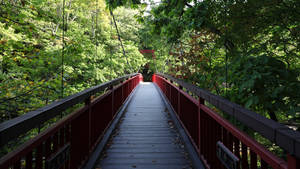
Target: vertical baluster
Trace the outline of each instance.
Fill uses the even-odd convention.
[[[43,167],[43,144],[40,144],[37,148],[35,156],[35,162],[36,160],[35,165],[35,169],[42,169]]]
[[[201,154],[201,110],[202,112],[201,107],[201,105],[204,105],[204,99],[203,99],[199,97],[198,108],[198,134],[197,132],[198,136],[198,146],[199,154]]]
[[[227,131],[223,126],[222,129],[222,141],[224,145],[228,148],[229,147],[228,144],[228,135]]]
[[[178,97],[177,95],[178,99],[178,111],[177,109],[179,119],[181,119],[181,109],[180,111],[181,107],[181,97],[180,99],[181,95],[180,91],[182,88],[183,87],[179,86],[179,90],[177,91],[178,93]]]
[[[165,95],[166,95],[166,85],[164,80],[160,81],[162,82],[162,90]]]
[[[169,88],[169,102],[171,103],[172,98],[171,91],[171,86],[172,85],[168,84]]]
[[[131,81],[132,80],[128,79],[128,94],[129,96],[131,89],[130,91],[131,87]]]
[[[65,142],[65,127],[62,127],[60,130],[60,134],[59,143],[59,147],[63,147]]]
[[[251,169],[257,169],[257,157],[256,153],[251,150],[250,149],[250,153],[251,157],[250,156],[251,160],[250,162],[252,163],[250,165]]]
[[[204,156],[206,160],[208,159],[208,155],[209,147],[207,146],[208,144],[208,140],[206,139],[208,136],[209,129],[208,124],[208,116],[205,112],[204,127],[204,139],[205,137],[204,141],[205,139],[204,145],[205,149],[204,150]]]
[[[26,164],[25,162],[26,167],[24,168],[28,169],[32,169],[32,159],[33,155],[32,157],[32,152],[29,152],[26,156],[26,160],[25,158]]]
[[[214,168],[213,165],[214,167],[213,163],[214,165],[213,157],[213,153],[217,152],[215,150],[214,152],[215,146],[213,143],[212,137],[214,133],[213,129],[212,120],[212,119],[209,115],[207,118],[207,122],[208,130],[207,134],[208,138],[207,136],[208,142],[207,147],[209,148],[208,151],[208,160],[209,166],[210,164],[212,168]]]
[[[129,82],[131,81],[128,81],[127,84],[127,90],[126,99],[129,95],[130,93]]]
[[[228,148],[232,153],[233,151],[233,137],[231,133],[229,131],[228,134]]]
[[[207,139],[206,145],[207,149],[206,147],[206,155],[207,163],[211,166],[212,161],[211,159],[212,147],[211,138],[210,140],[211,134],[211,119],[210,121],[211,117],[208,115],[206,115],[206,141]]]
[[[70,137],[70,124],[67,124],[65,127],[65,142],[68,143],[69,143],[71,138]],[[69,154],[69,156],[65,163],[65,169],[69,169],[70,167],[70,158],[71,154]]]
[[[131,83],[130,94],[133,89],[133,79],[131,79]]]
[[[87,122],[83,122],[85,123],[82,125],[87,126],[87,131],[84,131],[88,134],[86,139],[87,139],[86,145],[87,143],[88,145],[88,150],[84,150],[88,152],[89,152],[92,142],[91,144],[91,127],[92,123],[91,125],[92,120],[91,119],[91,96],[89,97],[85,100],[85,106],[89,107],[88,108],[87,112],[86,112],[88,117],[87,118]]]
[[[51,154],[51,137],[50,137],[46,140],[45,147],[45,152],[46,160]]]
[[[247,146],[242,143],[242,169],[249,169],[248,158]]]
[[[53,153],[55,153],[58,149],[58,142],[59,136],[58,138],[58,133],[57,131],[54,135],[53,140]]]
[[[51,137],[50,137],[46,140],[45,147],[45,154],[46,162],[47,160],[51,155],[51,146],[52,142],[51,141]],[[47,165],[46,164],[46,169],[47,169]]]
[[[14,164],[13,167],[13,169],[21,169],[21,160],[17,160]]]
[[[261,161],[261,169],[268,169],[268,165],[262,158]]]
[[[201,132],[201,149],[200,147],[201,151],[201,155],[204,156],[205,150],[205,136],[206,138],[205,133],[205,121],[204,123],[205,117],[205,112],[203,111],[199,112],[201,113],[201,120],[200,118],[201,122],[200,120],[201,129],[200,134]]]
[[[210,117],[209,123],[210,125],[210,132],[209,132],[210,134],[209,138],[210,138],[209,140],[211,149],[210,152],[210,157],[211,163],[210,161],[211,168],[216,168],[216,142],[215,137],[217,133],[216,130],[216,124],[215,120],[214,120]]]
[[[221,125],[219,125],[216,121],[215,123],[216,129],[215,140],[215,144],[219,141],[221,140],[222,134],[222,129]],[[216,163],[216,167],[215,168],[219,169],[223,169],[224,167],[223,165],[217,157],[215,153],[215,157],[214,155]]]
[[[124,83],[125,82],[121,81],[122,84],[121,89],[121,99],[122,103],[125,101],[124,96]]]
[[[229,133],[224,127],[220,127],[223,129],[221,129],[222,133],[222,141],[225,146],[229,149],[229,141],[228,140],[229,136],[228,132]],[[226,168],[223,166],[222,164],[223,168]]]
[[[234,152],[235,156],[239,159],[240,162],[241,160],[240,151],[240,141],[235,137],[233,138],[234,142]],[[237,165],[237,169],[241,168],[240,167],[240,163],[239,161],[238,167]]]
[[[115,101],[114,98],[114,93],[115,91],[113,86],[111,86],[110,89],[112,93],[111,94],[111,115],[112,115],[111,119],[113,119],[114,115],[114,106],[115,108],[114,101]]]
[[[66,143],[70,142],[70,141],[71,137],[70,139],[71,135],[70,136],[71,133],[70,128],[70,124],[67,124],[65,127],[65,132],[66,138],[65,136],[66,142]]]

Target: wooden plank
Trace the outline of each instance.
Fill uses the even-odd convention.
[[[181,139],[172,121],[160,96],[155,87],[152,83],[143,83],[137,91],[135,95],[129,104],[125,113],[118,126],[115,130],[108,142],[106,151],[102,152],[102,154],[97,165],[101,168],[108,168],[112,166],[117,167],[126,168],[126,166],[129,168],[138,168],[142,167],[147,168],[157,168],[161,167],[165,169],[170,168],[189,168],[191,163],[189,156]]]

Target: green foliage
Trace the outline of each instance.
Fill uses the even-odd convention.
[[[141,4],[140,0],[106,0],[106,4],[107,3],[109,8],[113,9],[117,9],[115,8],[125,6],[127,7],[138,8],[139,6],[139,4]]]
[[[284,123],[291,120],[300,126],[298,117],[299,107],[299,72],[300,53],[299,48],[300,41],[299,37],[300,19],[300,4],[298,0],[285,1],[258,0],[244,1],[217,1],[207,0],[199,1],[185,0],[181,1],[169,0],[164,0],[158,5],[154,6],[150,14],[141,19],[150,28],[151,36],[156,37],[160,37],[167,45],[155,45],[156,50],[160,50],[167,51],[163,60],[157,60],[163,64],[167,63],[168,67],[164,70],[180,78],[184,78],[188,81],[193,82],[203,88],[205,88],[266,116]],[[162,42],[153,38],[153,44]],[[171,57],[168,52],[172,53]]]
[[[124,74],[126,72],[138,71],[145,61],[144,57],[139,53],[138,48],[139,37],[137,35],[137,30],[143,26],[136,22],[133,16],[137,13],[134,9],[119,8],[115,10],[116,17],[121,33],[121,37],[123,41],[128,59],[134,70],[130,70],[122,53],[115,29],[111,22],[111,17],[104,0],[66,0],[65,9],[65,26],[63,26],[63,6],[61,0],[31,0],[29,1],[6,1],[1,3],[0,18],[0,121],[11,119],[27,112],[43,106],[63,97],[73,94],[92,86],[112,79]],[[64,45],[62,34],[65,30]],[[61,75],[62,69],[64,73],[63,81]],[[64,96],[60,95],[64,89]],[[62,65],[62,58],[65,63]]]
[[[239,60],[235,62],[235,67],[231,68],[235,71],[232,74],[232,93],[231,98],[236,102],[241,104],[245,104],[245,107],[250,108],[257,110],[260,110],[269,114],[273,112],[286,112],[286,116],[294,114],[300,110],[298,104],[300,100],[300,95],[299,90],[300,84],[297,78],[299,76],[299,72],[292,70],[287,69],[283,62],[275,58],[264,55],[258,57],[244,58],[239,58]],[[277,120],[276,115],[274,120]],[[273,119],[272,115],[269,116]]]

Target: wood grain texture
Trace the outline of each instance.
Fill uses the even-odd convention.
[[[170,168],[175,169],[192,168],[189,156],[181,139],[160,96],[155,87],[152,83],[143,83],[136,93],[132,100],[128,106],[126,111],[113,133],[97,163],[95,168],[108,169],[124,169],[128,168],[159,169],[161,168],[166,169]]]

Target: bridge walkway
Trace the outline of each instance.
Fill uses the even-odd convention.
[[[134,168],[149,169],[185,169],[192,168],[192,164],[189,158],[189,155],[176,128],[171,119],[170,114],[154,84],[145,82],[141,83],[120,120],[105,148],[98,160],[95,168],[108,169],[130,169]]]

